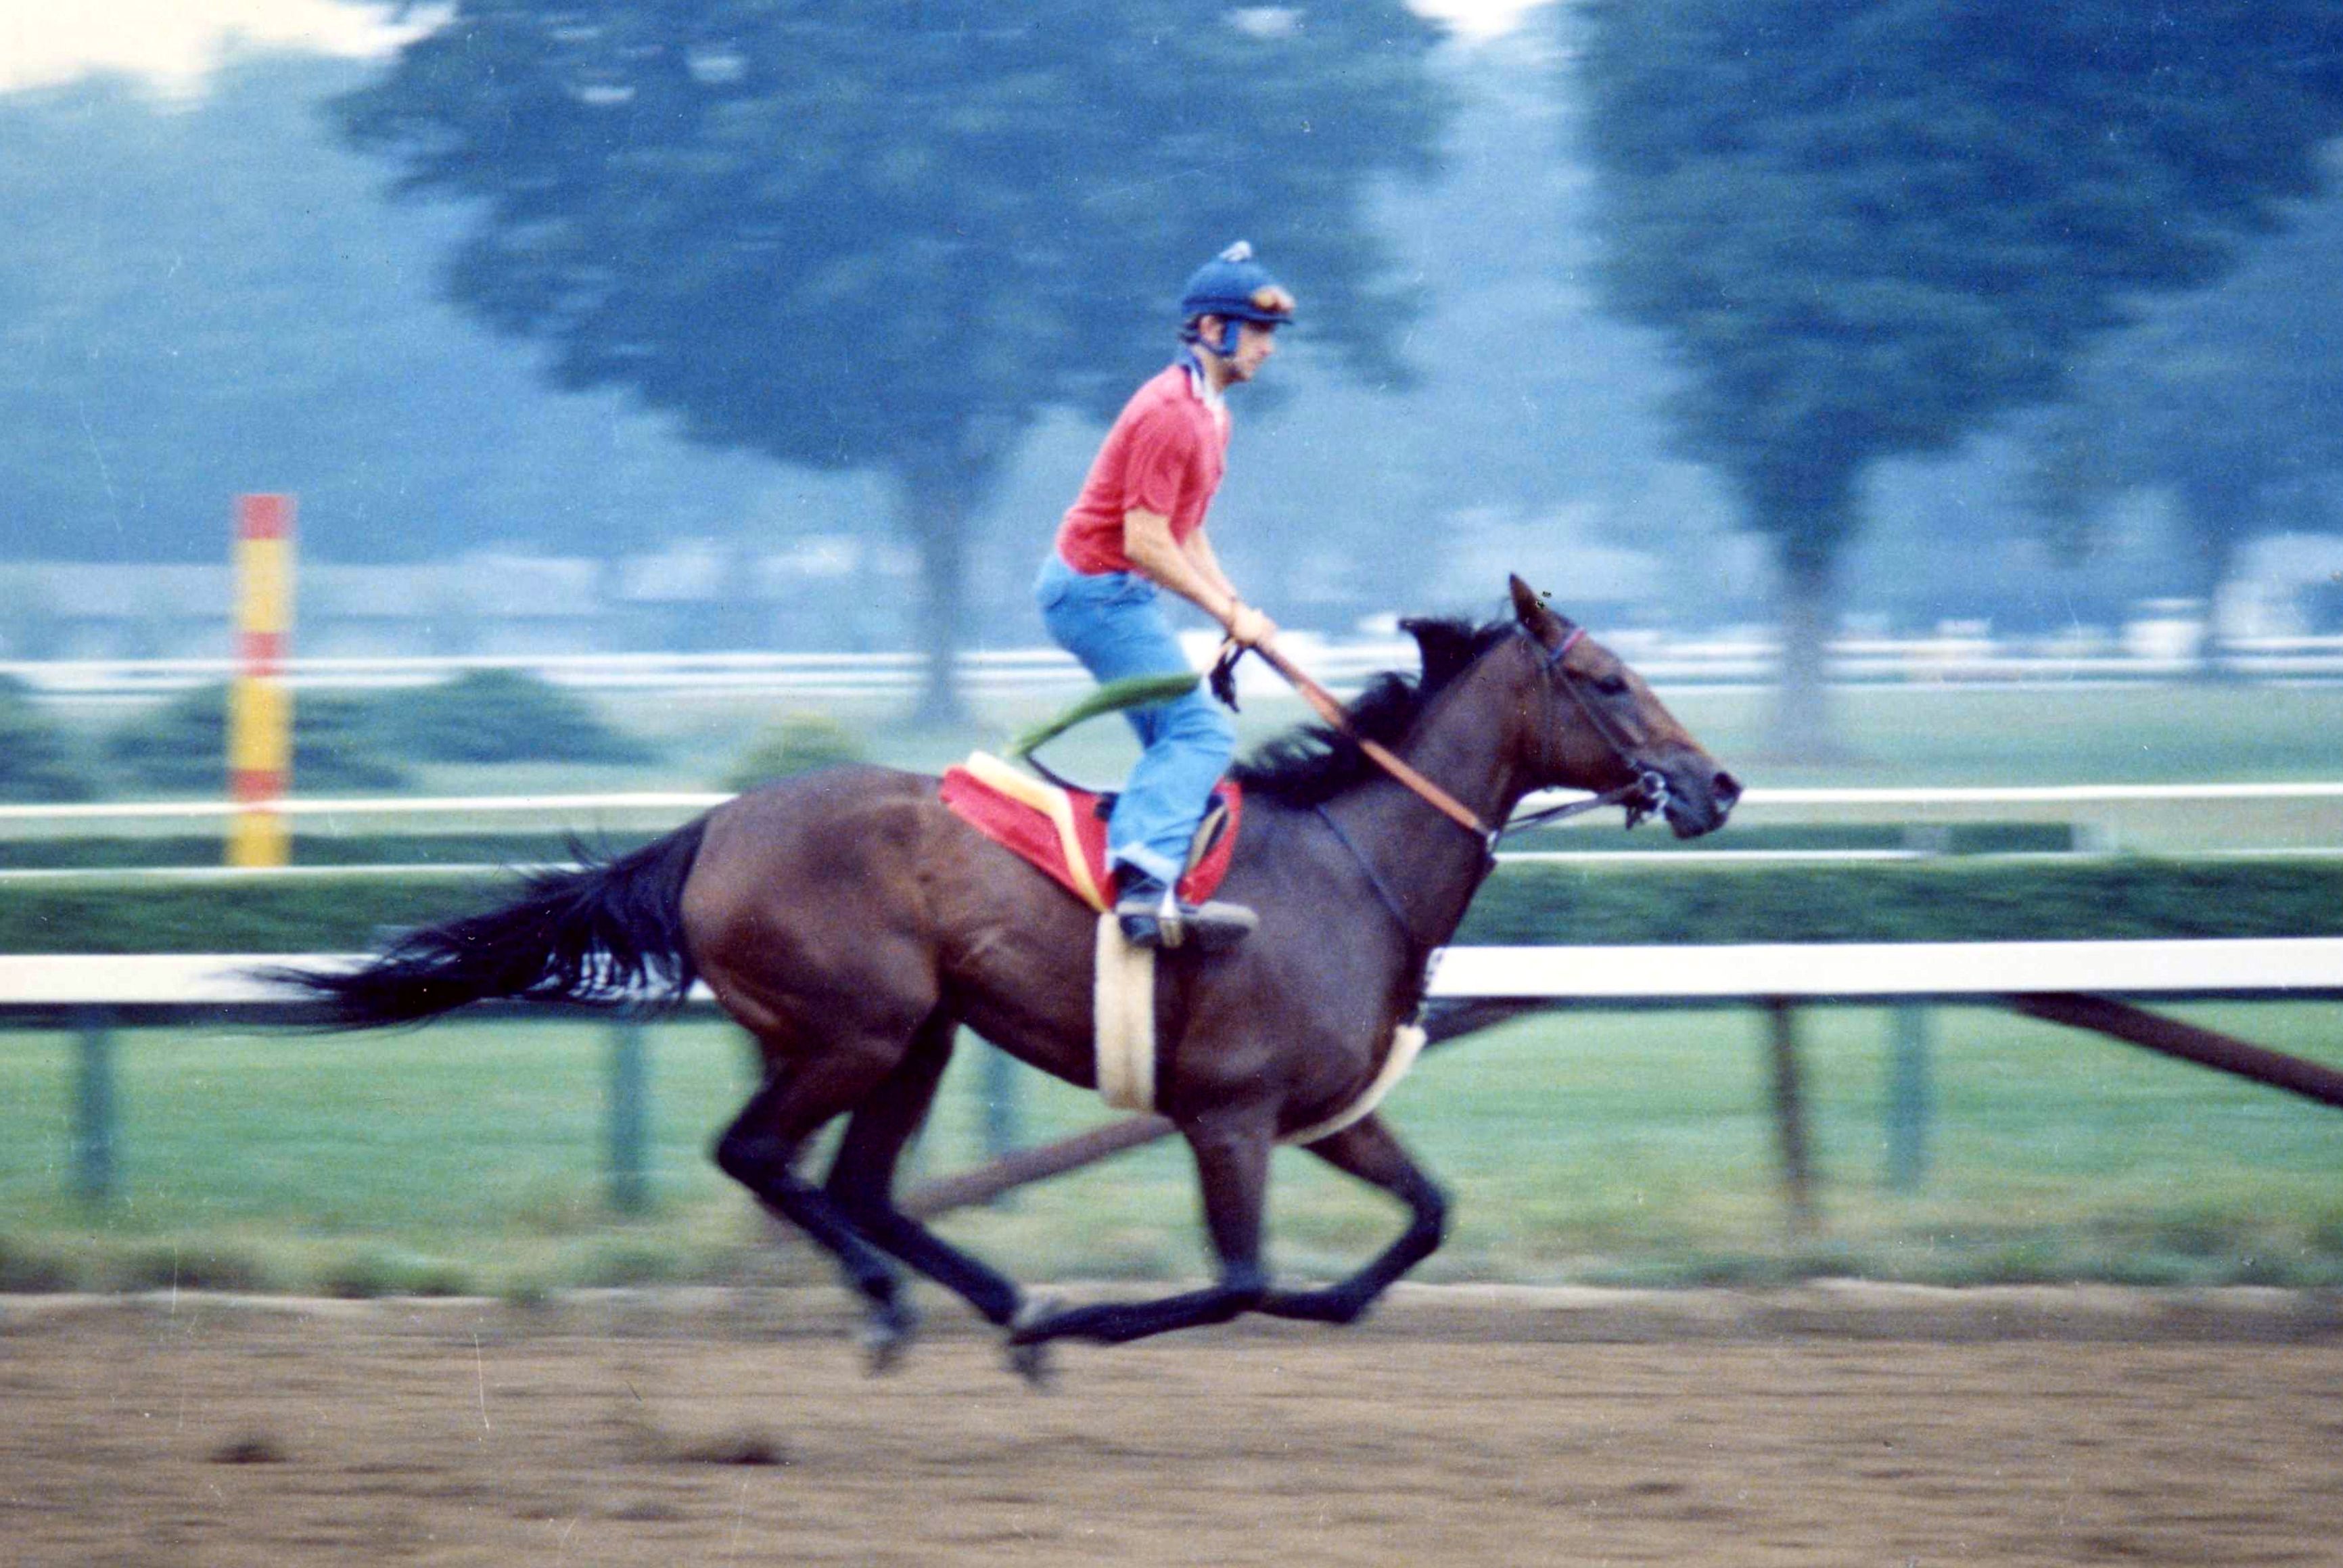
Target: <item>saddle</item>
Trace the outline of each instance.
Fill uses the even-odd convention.
[[[1031,862],[1098,912],[1093,986],[1095,1071],[1098,1091],[1108,1104],[1120,1110],[1151,1113],[1158,1107],[1158,1066],[1155,1031],[1156,953],[1124,941],[1112,911],[1113,890],[1106,861],[1107,821],[1115,796],[1046,781],[987,753],[978,752],[943,774],[940,796],[948,808],[988,837]],[[1218,888],[1232,857],[1242,817],[1242,789],[1223,779],[1194,839],[1178,894],[1190,902],[1203,902]],[[1331,1135],[1372,1112],[1413,1063],[1426,1039],[1423,1029],[1410,1023],[1400,1027],[1375,1077],[1349,1104],[1320,1122],[1282,1134],[1282,1141],[1305,1144]]]
[[[1115,890],[1107,861],[1107,827],[1117,795],[1051,783],[980,750],[943,773],[940,794],[946,807],[987,837],[1031,863],[1096,911],[1111,910]],[[1242,818],[1242,791],[1234,781],[1223,779],[1193,839],[1177,892],[1185,902],[1202,903],[1219,888],[1232,858]]]

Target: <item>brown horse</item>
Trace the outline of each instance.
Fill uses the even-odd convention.
[[[1365,758],[1355,739],[1316,729],[1238,769],[1248,789],[1243,831],[1223,891],[1260,912],[1260,930],[1223,953],[1164,952],[1157,969],[1158,1104],[1192,1147],[1219,1275],[1211,1287],[1150,1301],[1051,1309],[900,1211],[891,1193],[899,1156],[925,1117],[962,1025],[1034,1068],[1092,1087],[1093,913],[1034,869],[980,835],[940,803],[936,779],[873,767],[838,768],[760,788],[615,862],[542,877],[512,906],[416,931],[357,971],[298,975],[347,1027],[417,1020],[480,1000],[513,997],[621,1002],[654,985],[677,997],[698,977],[760,1045],[767,1076],[714,1150],[719,1167],[834,1255],[870,1310],[866,1337],[881,1366],[907,1342],[914,1323],[894,1261],[942,1283],[1007,1332],[1016,1365],[1038,1376],[1045,1344],[1064,1337],[1113,1343],[1252,1312],[1345,1323],[1440,1243],[1446,1201],[1374,1114],[1306,1145],[1321,1160],[1398,1198],[1413,1216],[1403,1235],[1353,1278],[1322,1289],[1274,1290],[1262,1266],[1262,1217],[1272,1145],[1352,1104],[1423,1000],[1428,957],[1452,937],[1491,863],[1492,838],[1453,823]],[[1618,792],[1690,838],[1721,826],[1740,789],[1619,659],[1551,611],[1515,578],[1513,616],[1479,628],[1447,621],[1410,622],[1423,657],[1420,680],[1384,676],[1347,710],[1353,736],[1388,747],[1488,823],[1502,824],[1530,791],[1558,787]],[[832,1166],[818,1186],[795,1169],[807,1141],[840,1115],[849,1119]]]

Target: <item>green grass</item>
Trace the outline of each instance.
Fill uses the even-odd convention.
[[[2167,686],[1999,688],[1983,686],[1840,689],[1832,699],[1849,756],[1839,762],[1795,766],[1769,760],[1766,727],[1771,694],[1755,690],[1688,692],[1671,700],[1672,710],[1747,784],[1777,787],[1894,787],[2318,780],[2338,777],[2337,735],[2343,732],[2343,686],[2288,686],[2206,683]]]
[[[1711,751],[1751,785],[1877,787],[2327,779],[2338,776],[2336,736],[2343,733],[2343,686],[2190,685],[2145,687],[1920,687],[1840,689],[1833,697],[1848,756],[1830,764],[1787,765],[1769,759],[1770,691],[1751,689],[1663,691],[1673,711]],[[932,770],[979,745],[996,748],[1063,705],[1052,699],[985,700],[965,730],[919,730],[900,726],[890,709],[869,704],[840,709],[840,716],[865,730],[874,759]],[[729,695],[659,703],[613,701],[610,710],[634,729],[656,735],[669,750],[669,778],[692,769],[694,756],[729,757],[780,704]],[[1117,778],[1134,754],[1120,719],[1094,721],[1047,748],[1045,759],[1087,778]],[[1296,699],[1280,696],[1248,700],[1237,722],[1245,747],[1303,722],[1309,716]]]
[[[1886,1018],[1872,1010],[1804,1013],[1823,1225],[1808,1238],[1785,1224],[1755,1011],[1555,1015],[1437,1051],[1393,1099],[1393,1121],[1454,1195],[1453,1241],[1423,1271],[1430,1279],[1674,1282],[1772,1280],[1825,1271],[1925,1281],[2084,1279],[2343,1284],[2343,1118],[2308,1102],[2094,1038],[1985,1010],[1940,1010],[1931,1171],[1918,1193],[1893,1194],[1883,1182]],[[773,1244],[760,1215],[709,1165],[703,1151],[749,1087],[739,1037],[717,1024],[663,1027],[654,1036],[653,1212],[624,1222],[606,1211],[600,1161],[605,1032],[590,1024],[462,1025],[337,1040],[153,1031],[120,1041],[122,1197],[94,1211],[66,1194],[73,1041],[60,1035],[0,1035],[0,1288],[130,1285],[538,1292],[563,1284],[829,1275],[802,1243]],[[2332,779],[2343,687],[1865,689],[1837,694],[1851,759],[1823,769],[1767,762],[1763,691],[1682,692],[1674,708],[1752,786],[2027,784]],[[1185,1151],[1163,1143],[945,1221],[945,1231],[1025,1278],[1192,1275],[1204,1264]],[[418,769],[417,789],[437,794],[712,788],[787,701],[729,695],[608,699],[611,717],[659,749],[646,765],[437,765]],[[1270,1203],[1273,1259],[1291,1273],[1340,1272],[1383,1243],[1397,1221],[1388,1204],[1290,1151],[1280,1154]],[[965,729],[909,729],[891,703],[835,705],[880,760],[932,770],[1049,717],[1057,699],[989,703]],[[2190,1018],[2343,1067],[2343,1007],[2301,1004],[2187,1010]],[[937,1174],[980,1158],[973,1050],[963,1051],[917,1160]],[[1119,779],[1133,748],[1111,719],[1051,745],[1047,759],[1087,780]],[[1089,1095],[1032,1078],[1021,1109],[1029,1140],[1093,1124],[1105,1114]],[[1240,719],[1248,743],[1301,721],[1297,702],[1260,699]]]
[[[2336,734],[2343,733],[2343,686],[2205,684],[2134,687],[1878,687],[1840,689],[1833,700],[1848,756],[1827,765],[1791,765],[1769,760],[1770,692],[1755,689],[1663,691],[1675,714],[1747,784],[1768,786],[1896,786],[2321,779],[2337,776]],[[714,692],[597,694],[597,705],[617,726],[656,749],[656,759],[640,763],[416,764],[415,789],[430,795],[716,789],[769,725],[790,711],[824,711],[860,734],[873,760],[934,771],[979,746],[998,749],[1073,699],[1068,691],[1029,699],[980,698],[969,725],[943,729],[906,725],[901,699],[828,700]],[[1089,780],[1118,779],[1135,753],[1121,719],[1095,720],[1048,747],[1047,760]],[[1296,699],[1278,694],[1248,699],[1237,723],[1246,746],[1300,724],[1309,716]],[[88,731],[120,719],[111,712],[77,720]]]
[[[1996,1279],[2343,1284],[2343,1118],[2304,1101],[2126,1047],[1986,1010],[1938,1011],[1931,1171],[1916,1194],[1891,1193],[1884,1182],[1886,1016],[1871,1010],[1802,1013],[1823,1224],[1812,1237],[1792,1231],[1780,1191],[1761,1021],[1756,1012],[1556,1014],[1437,1050],[1392,1100],[1393,1120],[1455,1198],[1453,1237],[1422,1278],[1628,1283],[1771,1281],[1828,1271],[1949,1283]],[[747,1054],[728,1027],[679,1023],[653,1033],[652,1213],[619,1221],[604,1207],[601,1100],[607,1035],[592,1024],[479,1025],[338,1039],[148,1032],[119,1043],[121,1197],[96,1210],[65,1194],[72,1041],[65,1036],[0,1035],[0,1286],[155,1286],[532,1293],[568,1284],[829,1276],[802,1242],[772,1243],[760,1215],[710,1167],[703,1151],[749,1087]],[[944,1231],[1024,1278],[1192,1276],[1205,1266],[1185,1149],[1168,1141],[946,1219]],[[1353,1267],[1394,1233],[1393,1207],[1293,1151],[1279,1152],[1270,1203],[1273,1259],[1288,1273],[1329,1275]],[[2189,1009],[2190,1018],[2343,1066],[2343,1008],[2307,1004]],[[957,1061],[915,1169],[940,1175],[981,1159],[976,1049]],[[1026,1073],[1021,1112],[1029,1141],[1093,1124],[1106,1114],[1091,1096]]]

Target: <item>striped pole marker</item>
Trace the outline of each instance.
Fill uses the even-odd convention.
[[[252,494],[237,497],[236,548],[236,629],[238,672],[231,686],[228,719],[228,762],[231,795],[237,807],[227,839],[226,862],[240,867],[282,867],[289,860],[289,834],[277,805],[288,790],[292,757],[292,699],[281,678],[292,616],[294,498],[285,495]]]

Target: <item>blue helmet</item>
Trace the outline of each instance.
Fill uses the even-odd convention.
[[[1184,341],[1201,341],[1200,317],[1215,316],[1227,325],[1222,343],[1204,345],[1222,357],[1232,356],[1237,347],[1239,321],[1277,326],[1293,319],[1295,298],[1255,260],[1250,244],[1241,239],[1201,267],[1189,278],[1180,305]]]

